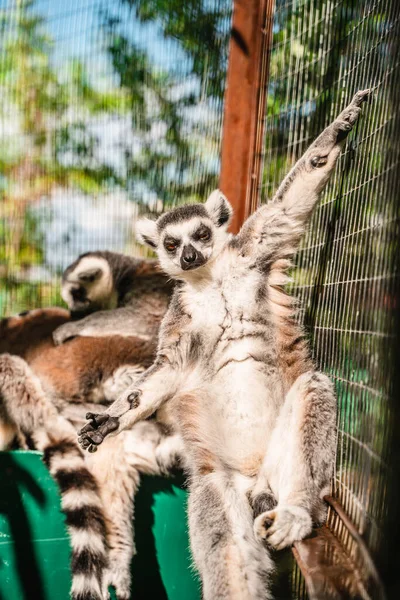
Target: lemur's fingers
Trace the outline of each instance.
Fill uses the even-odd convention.
[[[372,89],[368,88],[368,89],[358,91],[354,96],[350,105],[359,106],[361,106],[363,102],[364,102],[372,98]]]
[[[116,417],[111,417],[106,414],[97,415],[93,413],[88,413],[89,418],[93,420],[80,430],[78,440],[83,449],[87,449],[90,452],[96,452],[96,446],[101,444],[107,435],[115,431],[119,428],[119,419]]]
[[[282,182],[272,200],[272,204],[280,203],[297,215],[300,224],[306,223],[318,199],[320,193],[327,183],[336,163],[345,140],[357,121],[361,111],[361,106],[372,94],[370,90],[364,90],[359,92],[354,96],[352,101],[342,112],[317,138],[306,151]],[[267,209],[260,208],[260,220],[267,222],[266,230],[270,230],[270,218],[264,219],[269,214]],[[297,247],[299,236],[291,239],[292,248]],[[281,247],[286,236],[275,236]],[[257,215],[249,222],[254,223],[257,219]]]
[[[348,134],[352,129],[357,121],[361,112],[361,105],[371,97],[371,90],[367,89],[367,90],[357,92],[350,103],[342,112],[333,123],[332,127],[336,132],[336,144],[344,141]]]
[[[90,421],[78,432],[78,441],[83,449],[93,452],[96,452],[96,446],[101,444],[107,435],[118,430],[121,424],[119,418],[131,410],[137,408],[140,403],[141,390],[136,389],[131,391],[126,395],[121,396],[112,406],[114,414],[104,413],[99,414],[88,412],[85,417]]]
[[[353,127],[357,120],[360,114],[362,104],[368,100],[372,95],[371,89],[367,89],[356,93],[351,102],[340,114],[334,122],[333,124],[341,122],[346,122],[350,125],[349,130]]]
[[[317,169],[325,166],[328,162],[334,164],[340,152],[340,148],[357,121],[361,112],[361,104],[367,100],[371,94],[370,90],[359,91],[354,97],[352,101],[333,122],[320,135],[310,147],[305,156],[305,165],[310,165],[307,169]]]
[[[91,421],[91,425],[95,428],[99,426],[105,422],[109,417],[110,416],[104,413],[100,413],[100,414],[88,412],[86,415],[86,419],[90,421]]]

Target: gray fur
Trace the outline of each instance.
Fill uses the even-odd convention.
[[[267,546],[281,549],[309,535],[313,522],[322,521],[324,514],[323,496],[330,481],[335,449],[336,402],[332,384],[326,376],[313,370],[305,342],[293,319],[295,305],[282,289],[286,279],[286,272],[320,194],[333,171],[346,135],[358,118],[361,104],[370,94],[366,91],[357,94],[350,105],[318,138],[283,182],[272,202],[260,208],[245,224],[237,237],[227,235],[226,228],[215,222],[215,210],[222,195],[216,191],[204,205],[209,217],[190,214],[186,220],[174,218],[175,211],[162,218],[164,225],[157,233],[147,224],[146,232],[153,231],[152,243],[156,243],[161,264],[168,274],[180,281],[160,331],[158,353],[155,366],[138,379],[104,414],[119,421],[119,427],[109,435],[115,435],[155,412],[167,414],[183,438],[190,481],[189,525],[193,555],[202,578],[204,600],[260,600],[270,597],[265,578],[272,569]],[[180,251],[169,257],[163,245],[163,235],[178,235],[187,239],[201,220],[214,223],[212,248],[199,247],[208,260],[194,271],[179,270]],[[81,431],[81,443],[97,445],[108,435],[107,420],[98,426],[95,420]],[[261,496],[272,493],[277,505],[253,518],[251,504],[256,504]],[[140,401],[133,408],[128,399],[133,392]]]

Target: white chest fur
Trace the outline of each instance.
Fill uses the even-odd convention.
[[[225,329],[231,327],[235,321],[242,321],[247,318],[252,317],[257,310],[256,299],[257,288],[260,284],[260,274],[255,271],[249,271],[241,258],[235,254],[227,253],[210,272],[210,277],[198,283],[187,284],[183,291],[182,298],[185,308],[191,317],[191,325],[194,331],[220,334],[220,328]]]

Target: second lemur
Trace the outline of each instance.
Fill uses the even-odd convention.
[[[104,455],[83,455],[77,443],[76,429],[82,427],[87,412],[112,403],[131,381],[151,365],[155,355],[158,327],[170,301],[171,285],[160,271],[156,261],[137,259],[110,252],[91,252],[80,256],[63,274],[62,293],[71,311],[73,322],[69,311],[57,308],[37,309],[0,321],[0,450],[6,450],[16,446],[41,450],[51,474],[60,487],[62,508],[70,535],[72,576],[71,599],[76,600],[102,600],[108,597],[108,584],[115,586],[117,600],[127,600],[130,596],[130,563],[134,552],[133,503],[142,473],[157,474],[166,473],[177,460],[177,439],[153,420],[141,423],[118,438],[110,439],[103,449]],[[52,337],[53,332],[57,341],[70,340],[61,346],[55,346]]]

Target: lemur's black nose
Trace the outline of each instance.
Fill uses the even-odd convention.
[[[86,298],[86,292],[84,288],[82,287],[78,287],[76,288],[72,288],[70,291],[73,300],[78,301],[84,301]]]
[[[190,264],[195,262],[197,258],[197,253],[195,249],[192,245],[189,245],[184,247],[182,254],[182,259],[186,264]]]
[[[191,244],[187,244],[189,245],[184,246],[180,259],[181,268],[185,271],[191,270],[197,268],[205,263],[205,259],[202,253],[194,248]]]

